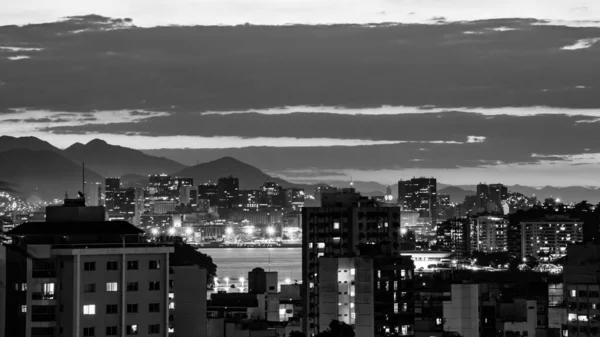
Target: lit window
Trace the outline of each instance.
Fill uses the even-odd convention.
[[[354,308],[355,304],[356,303],[350,303],[350,307],[353,308]]]
[[[106,283],[106,291],[109,292],[114,292],[118,291],[118,283],[116,282],[110,282]]]
[[[569,313],[568,316],[568,321],[575,322],[573,321],[577,321],[577,315],[574,313]]]
[[[21,311],[22,313],[26,313],[27,311],[27,305],[21,305]]]
[[[575,290],[571,290],[570,292],[570,296],[572,297],[576,297],[577,295],[577,291]]]
[[[54,296],[54,292],[55,286],[54,288],[54,283],[44,283],[43,286],[43,294],[45,299],[52,299]]]
[[[95,315],[96,311],[96,309],[95,305],[91,304],[93,305],[84,305],[83,308],[83,314],[86,315]]]
[[[173,302],[172,301],[169,305],[169,309],[171,310],[175,309],[175,303]]]
[[[339,229],[339,222],[334,222],[334,229]]]
[[[588,320],[588,316],[586,315],[579,315],[578,318],[579,321],[587,322]]]
[[[318,244],[318,248],[321,249],[325,248],[325,243],[323,242],[319,242]]]
[[[351,270],[350,268],[350,273],[351,275],[355,275],[355,270],[353,267]]]
[[[127,325],[127,332],[126,330],[127,335],[137,335],[138,333],[138,326],[136,325]]]
[[[398,313],[398,309],[399,309],[398,303],[394,303],[394,313],[396,314]]]

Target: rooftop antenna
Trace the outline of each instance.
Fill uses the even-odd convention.
[[[82,162],[82,198],[85,199],[85,164],[86,163]]]

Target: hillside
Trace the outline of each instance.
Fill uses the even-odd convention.
[[[109,144],[102,140],[98,139],[94,139],[86,144],[76,143],[64,150],[65,154],[71,159],[77,162],[85,162],[85,165],[99,174],[106,177],[115,176],[121,176],[129,174],[145,175],[159,173],[172,173],[184,169],[184,165],[169,159],[148,155],[140,151],[124,147]]]
[[[52,151],[46,150],[41,150],[37,151],[26,149],[19,149],[0,152],[0,171],[0,176],[3,180],[12,184],[14,190],[21,196],[25,198],[36,196],[45,200],[50,200],[54,198],[63,198],[65,193],[68,192],[70,196],[76,196],[78,191],[82,190],[82,168],[68,159]],[[103,178],[96,173],[89,169],[86,169],[86,180],[88,183],[95,182],[103,182]]]

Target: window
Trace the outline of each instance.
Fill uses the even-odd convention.
[[[158,324],[151,324],[153,325],[149,325],[148,329],[148,333],[151,334],[159,334],[160,332],[160,325]]]
[[[155,291],[160,290],[160,283],[159,281],[155,281],[153,282],[149,282],[149,291]]]
[[[118,283],[116,282],[110,282],[106,283],[106,291],[109,292],[114,292],[118,291]]]
[[[94,262],[84,262],[84,271],[95,271],[96,269],[96,263]]]
[[[84,284],[84,293],[94,293],[96,290],[95,283],[87,283],[89,284]]]
[[[319,242],[317,245],[319,249],[321,249],[325,248],[325,243],[323,242]]]
[[[138,291],[138,282],[128,282],[127,285],[127,291],[129,292],[134,291]]]
[[[355,275],[355,271],[356,272],[354,268],[352,268],[351,270],[350,268],[350,273],[351,275]]]
[[[84,305],[83,308],[83,314],[86,315],[95,315],[96,311],[95,309],[95,305],[91,304],[93,305]]]
[[[160,269],[160,261],[158,260],[152,260],[150,261],[149,262],[149,269],[154,270]]]
[[[106,336],[117,336],[118,334],[117,326],[107,326],[106,329]]]
[[[138,329],[137,325],[127,325],[126,331],[127,335],[137,335],[138,333]]]
[[[138,311],[138,304],[127,304],[127,312],[130,313],[137,313]]]
[[[106,267],[107,270],[118,270],[118,262],[116,261],[108,261]]]
[[[118,305],[116,304],[109,304],[107,305],[106,306],[106,314],[117,314],[118,312]]]
[[[577,295],[577,291],[575,290],[570,290],[570,297],[576,297]]]
[[[335,230],[339,229],[340,226],[338,225],[340,225],[339,222],[334,222],[334,226],[333,226]]]
[[[27,311],[27,305],[21,305],[21,313],[26,313]]]
[[[43,286],[43,293],[44,299],[53,299],[54,297],[54,290],[55,288],[54,283],[44,283]]]
[[[158,303],[149,303],[149,312],[153,313],[158,312],[160,312],[160,304]]]
[[[394,313],[397,314],[398,312],[398,303],[394,303]]]
[[[138,270],[138,261],[136,260],[132,261],[128,261],[127,264],[127,269],[130,270]]]
[[[95,328],[93,327],[84,327],[83,330],[83,336],[86,337],[91,337],[95,336]]]

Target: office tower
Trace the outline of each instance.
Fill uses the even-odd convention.
[[[521,256],[524,258],[528,256],[532,256],[538,258],[540,254],[556,258],[566,255],[568,245],[583,242],[583,223],[579,219],[573,218],[563,215],[547,215],[543,218],[524,221],[520,222],[521,228]]]
[[[486,184],[479,183],[476,188],[477,204],[478,213],[479,212],[486,212],[487,208],[487,204],[489,199],[489,186]]]
[[[86,184],[86,189],[85,194],[87,201],[86,199],[86,204],[90,206],[103,206],[103,198],[102,187],[101,183],[88,183],[90,184]]]
[[[170,195],[171,177],[166,174],[158,174],[154,175],[149,175],[149,182],[148,189],[151,195],[155,195],[165,197],[171,196]]]
[[[114,208],[114,203],[115,195],[116,191],[120,189],[120,178],[106,178],[105,181],[105,200],[106,210],[109,212],[113,210]]]
[[[282,187],[277,184],[273,182],[265,182],[260,188],[260,199],[259,203],[268,207],[274,207],[278,208],[283,206],[285,199],[285,195]]]
[[[507,218],[498,216],[488,215],[482,215],[472,218],[471,239],[472,251],[476,251],[488,253],[508,251],[508,230],[509,222]]]
[[[145,191],[141,188],[135,188],[134,213],[133,224],[137,227],[139,227],[141,223],[141,216],[145,211]]]
[[[198,203],[198,191],[196,187],[191,187],[190,194],[190,205],[193,207],[197,207]]]
[[[162,214],[171,213],[175,212],[177,206],[177,202],[174,200],[155,200],[153,203],[153,213],[158,214]]]
[[[471,219],[453,218],[455,219],[449,219],[437,225],[437,244],[439,248],[455,253],[459,257],[469,257],[471,253]]]
[[[114,207],[111,209],[109,209],[109,214],[118,214],[123,215],[125,219],[129,219],[134,217],[136,208],[136,189],[132,188],[126,188],[113,191],[113,201]]]
[[[398,202],[403,210],[412,210],[419,211],[421,216],[430,218],[433,226],[437,223],[437,183],[435,178],[414,178],[410,180],[398,182],[398,193],[399,191]]]
[[[219,201],[218,206],[225,208],[234,208],[237,202],[239,187],[239,183],[238,179],[232,176],[219,178],[217,186],[218,188],[218,197]]]
[[[305,288],[304,298],[305,304],[304,330],[307,335],[321,331],[322,327],[330,323],[327,319],[329,313],[324,313],[322,319],[319,304],[319,284],[322,280],[319,273],[321,258],[326,257],[335,258],[359,256],[361,252],[358,248],[385,243],[389,243],[389,254],[400,254],[400,207],[386,207],[380,206],[373,201],[361,196],[352,189],[343,189],[336,192],[328,192],[322,193],[322,207],[304,207],[302,211],[303,233],[303,284]],[[376,330],[372,326],[371,335]]]
[[[201,184],[199,185],[198,186],[198,199],[204,200],[208,200],[210,204],[210,206],[214,207],[218,206],[219,200],[219,190],[217,185],[215,184]]]
[[[179,188],[179,204],[184,205],[186,206],[191,205],[192,201],[191,196],[192,185],[184,185]]]
[[[183,186],[194,186],[194,182],[193,178],[188,178],[176,177],[171,179],[170,184],[172,186],[178,191]]]
[[[295,188],[287,188],[289,189],[285,189],[284,194],[285,195],[284,200],[284,208],[291,208],[302,207],[304,204],[305,194],[303,189]]]
[[[174,251],[172,246],[164,245],[146,244],[140,229],[124,221],[105,221],[105,211],[103,207],[85,207],[83,200],[65,200],[65,206],[51,206],[47,207],[46,222],[25,223],[8,233],[19,250],[13,250],[7,257],[7,273],[11,287],[7,288],[7,302],[13,310],[7,310],[5,331],[0,332],[1,336],[83,336],[168,335],[169,254]]]
[[[238,193],[237,207],[242,208],[250,209],[252,208],[257,209],[260,205],[259,203],[260,199],[261,191],[257,190],[240,190]]]
[[[502,184],[490,184],[489,187],[489,200],[491,201],[500,207],[501,207],[502,202],[507,200],[508,196],[508,191],[507,187]]]

